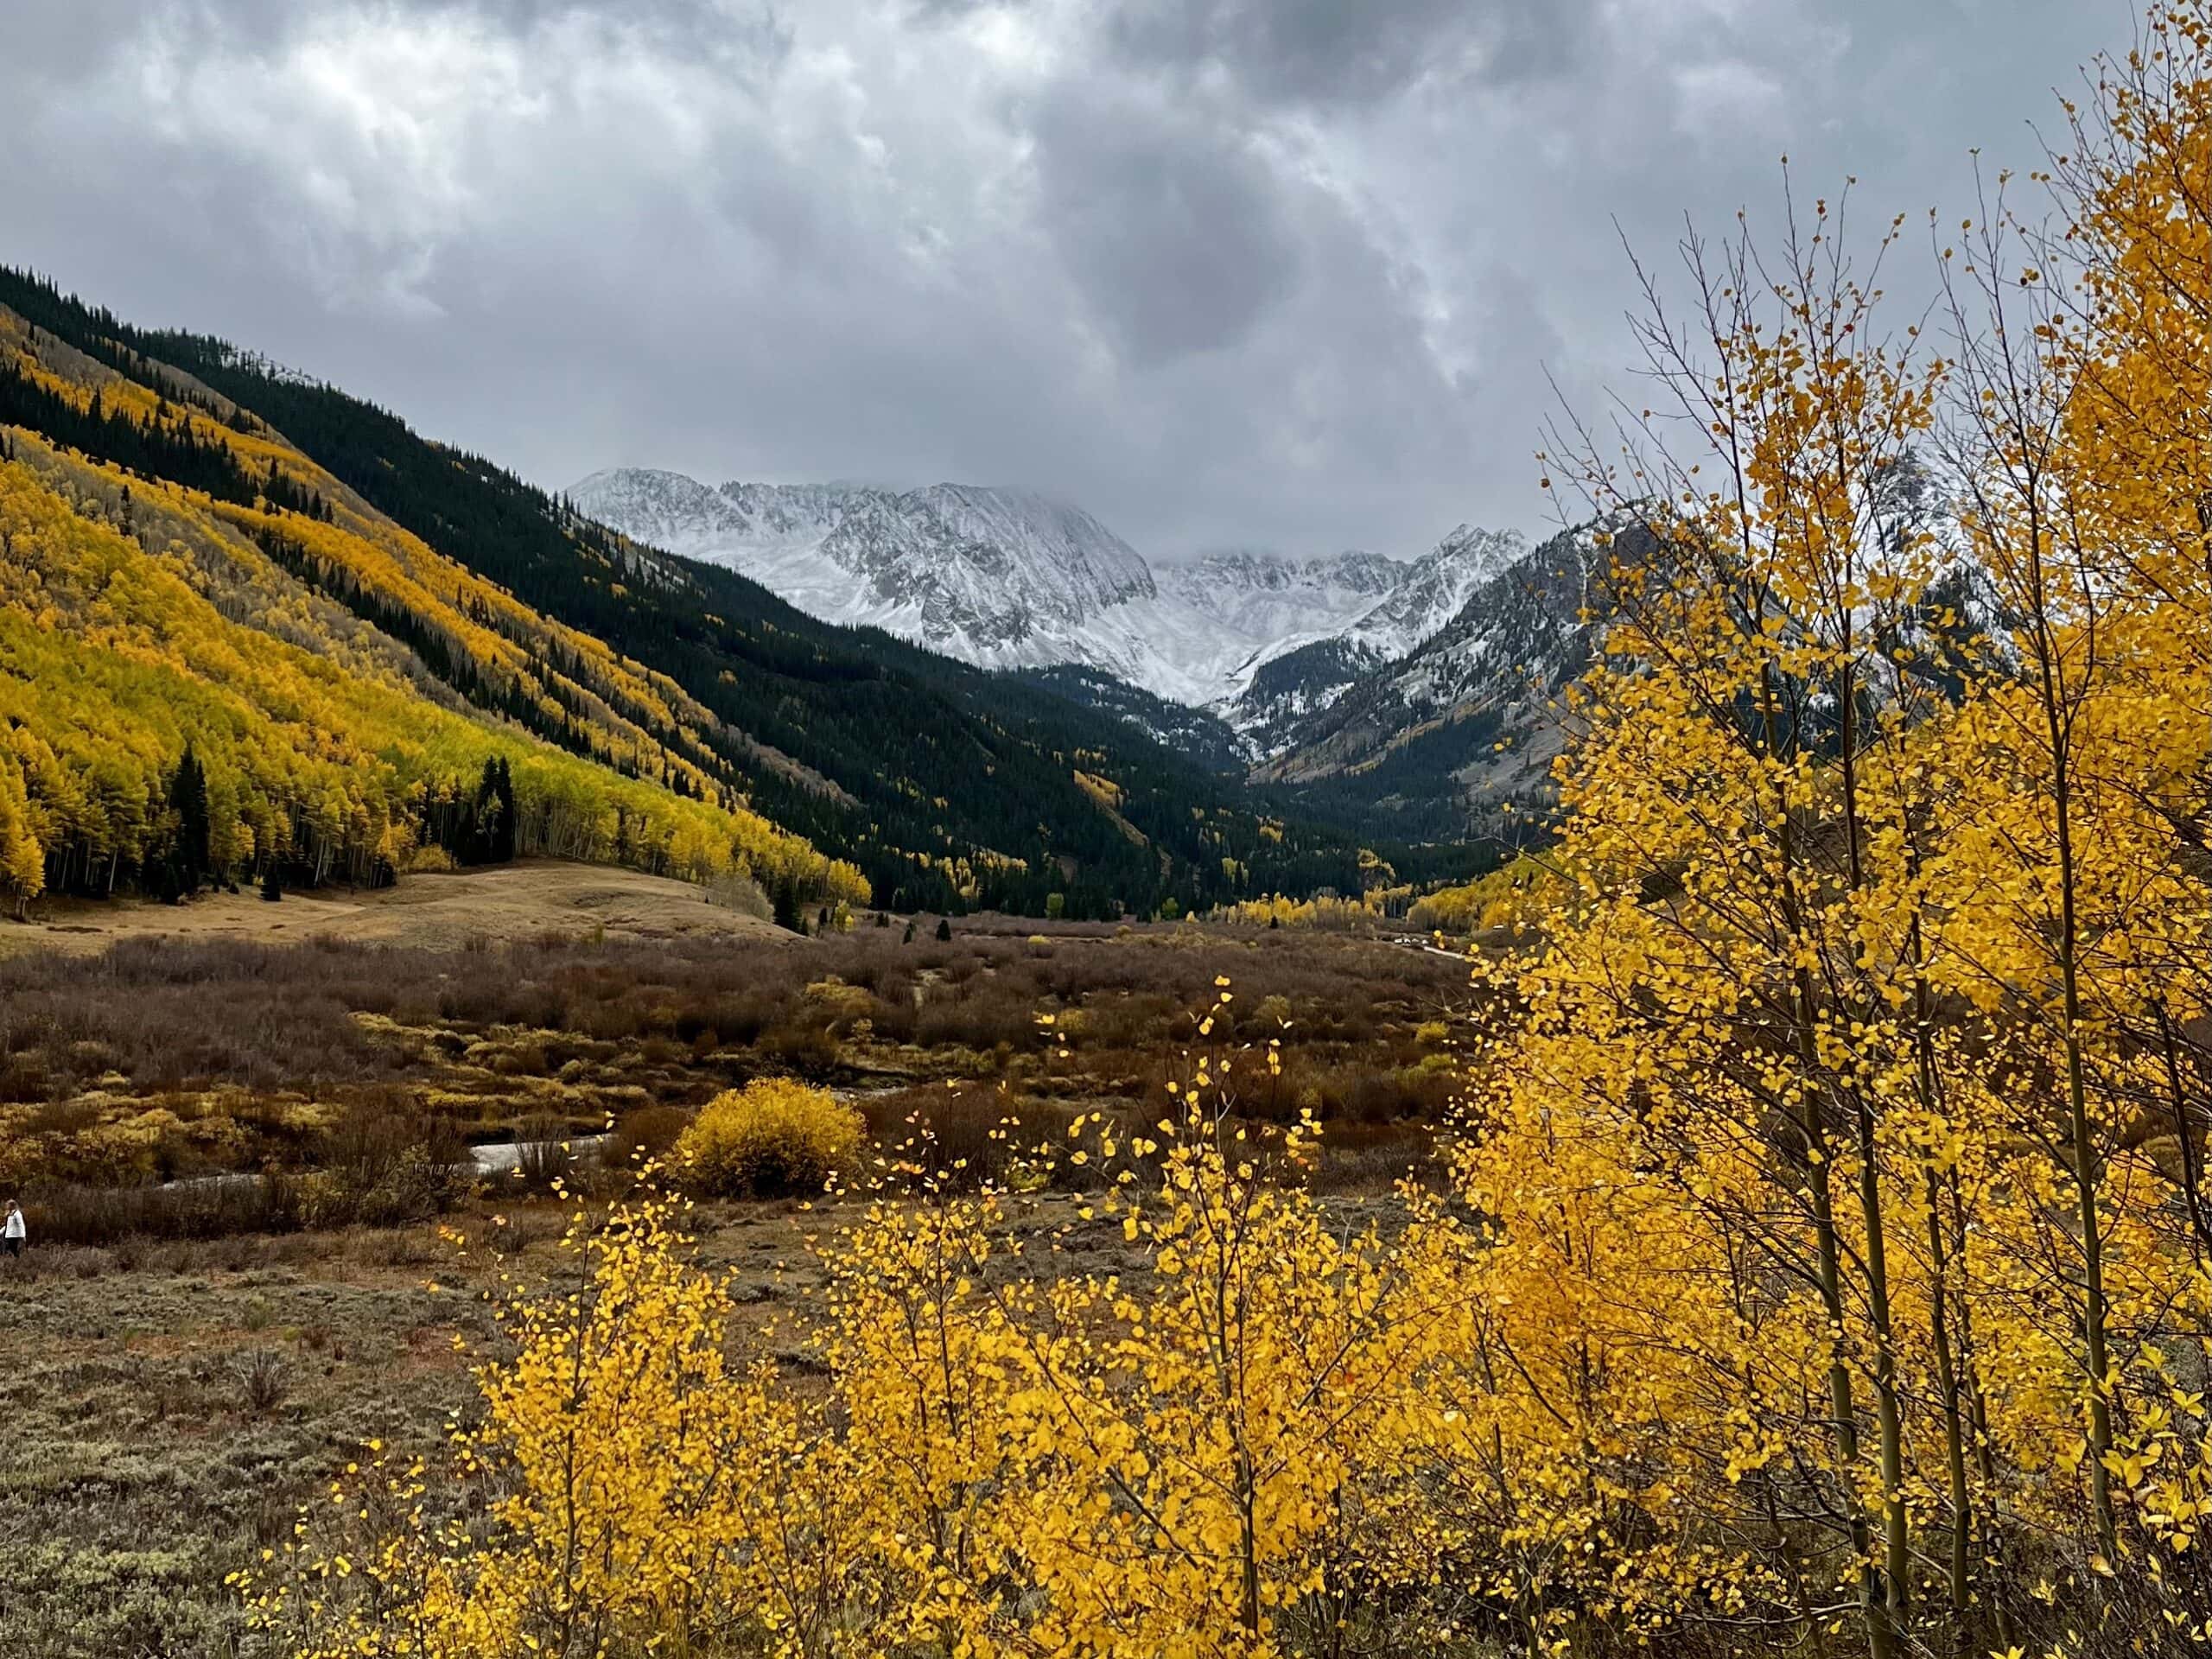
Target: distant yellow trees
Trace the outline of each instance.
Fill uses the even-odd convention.
[[[1323,931],[1344,931],[1382,918],[1383,912],[1379,906],[1369,903],[1365,898],[1351,899],[1327,895],[1300,900],[1276,894],[1220,907],[1215,913],[1216,919],[1247,925],[1319,929]]]
[[[1471,882],[1427,893],[1413,904],[1407,919],[1417,930],[1457,935],[1536,923],[1569,901],[1573,885],[1558,870],[1555,855],[1538,856],[1524,854]]]

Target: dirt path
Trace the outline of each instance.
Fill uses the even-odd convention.
[[[548,933],[638,940],[780,933],[769,921],[713,903],[699,887],[626,870],[550,861],[525,861],[512,865],[445,874],[410,875],[391,889],[291,893],[272,904],[251,892],[205,894],[176,907],[124,899],[109,903],[61,899],[39,904],[29,924],[0,923],[0,954],[41,948],[94,953],[124,938],[156,937],[190,940],[221,939],[277,944],[327,938],[420,946],[456,945],[474,939],[495,943],[533,938]]]

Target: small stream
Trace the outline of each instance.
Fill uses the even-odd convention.
[[[533,1142],[509,1141],[471,1145],[468,1156],[474,1172],[480,1176],[506,1175],[519,1166],[526,1151],[566,1147],[571,1166],[594,1160],[611,1136],[604,1132]],[[250,1186],[263,1179],[257,1173],[230,1172],[177,1179],[157,1184],[156,1190],[167,1192],[218,1190]]]
[[[526,1151],[549,1150],[566,1147],[572,1165],[596,1160],[604,1144],[613,1138],[606,1133],[569,1136],[560,1140],[534,1142],[509,1141],[477,1144],[470,1147],[471,1159],[480,1173],[505,1174],[519,1166]]]

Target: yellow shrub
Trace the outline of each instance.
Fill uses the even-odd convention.
[[[677,1139],[675,1166],[696,1189],[713,1195],[766,1195],[816,1192],[859,1151],[865,1128],[861,1116],[822,1090],[786,1079],[763,1079],[717,1096]]]

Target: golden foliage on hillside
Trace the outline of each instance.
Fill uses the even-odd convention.
[[[622,658],[591,636],[551,623],[376,514],[264,425],[233,426],[95,364],[0,312],[0,357],[47,393],[225,453],[290,499],[321,502],[325,517],[258,499],[251,506],[66,454],[28,433],[14,436],[0,481],[0,632],[14,673],[0,684],[10,732],[0,746],[0,891],[20,903],[53,883],[101,890],[145,855],[165,809],[164,790],[188,745],[209,771],[217,868],[283,862],[369,880],[404,867],[421,831],[420,791],[473,783],[486,759],[509,759],[519,805],[518,849],[613,862],[699,880],[734,870],[830,898],[866,899],[864,882],[752,811],[715,774],[698,734],[714,717],[670,682]],[[589,758],[531,739],[512,721],[526,713]]]
[[[404,864],[416,838],[413,799],[423,784],[474,779],[487,758],[510,760],[519,810],[518,850],[610,861],[699,880],[739,868],[862,898],[855,878],[763,820],[631,779],[424,696],[390,649],[309,651],[326,617],[252,549],[209,525],[206,504],[140,480],[131,482],[127,528],[121,494],[71,487],[91,470],[34,466],[32,442],[17,439],[18,459],[0,467],[0,891],[35,897],[51,879],[99,889],[144,856],[167,810],[166,788],[188,745],[207,772],[213,849],[220,867],[261,866],[273,857],[364,880]],[[267,607],[289,609],[287,638],[236,620],[246,588]],[[190,534],[238,567],[237,578],[217,582],[186,547]]]
[[[39,384],[82,408],[99,401],[112,417],[158,422],[228,453],[256,476],[273,471],[288,490],[320,498],[329,513],[327,520],[258,499],[251,505],[217,499],[156,480],[129,480],[137,497],[195,506],[243,531],[264,554],[287,561],[290,575],[374,596],[454,663],[471,670],[490,692],[535,700],[557,718],[564,714],[594,738],[595,753],[609,763],[710,791],[715,782],[697,762],[707,753],[695,735],[715,717],[670,680],[632,663],[589,634],[550,621],[470,569],[370,510],[320,466],[257,422],[244,431],[80,356],[47,335],[35,337],[0,311],[0,350]],[[119,486],[124,480],[117,468],[103,468]]]

